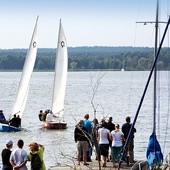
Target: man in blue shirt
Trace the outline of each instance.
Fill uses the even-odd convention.
[[[92,137],[92,131],[93,123],[90,119],[89,121],[89,114],[85,114],[84,118],[85,118],[83,126],[87,129],[89,136]],[[87,157],[87,161],[90,162],[91,162],[92,150],[92,142],[89,148],[89,150],[87,154],[88,154]]]

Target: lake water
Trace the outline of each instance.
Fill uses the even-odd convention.
[[[28,144],[33,141],[43,144],[45,147],[44,159],[47,167],[53,166],[59,163],[65,163],[76,155],[76,146],[74,140],[74,128],[76,123],[81,119],[83,119],[85,113],[89,113],[91,121],[94,116],[94,110],[91,104],[91,100],[93,99],[93,103],[96,108],[98,120],[112,116],[114,123],[119,123],[121,126],[125,121],[125,117],[130,115],[132,122],[136,113],[148,76],[149,72],[142,72],[111,71],[107,72],[69,72],[66,92],[65,105],[65,119],[68,124],[68,128],[65,130],[47,130],[41,128],[41,123],[38,118],[39,110],[51,109],[52,92],[53,78],[54,72],[34,72],[32,77],[27,105],[22,120],[23,131],[14,133],[0,133],[0,150],[4,149],[6,140],[11,139],[14,143],[13,149],[17,147],[16,144],[19,139],[23,139],[25,143],[24,147],[28,152]],[[135,137],[135,159],[145,159],[146,149],[149,137],[152,132],[153,123],[152,119],[153,111],[153,91],[152,80],[147,92],[135,126],[137,130]],[[168,98],[169,94],[168,87],[168,72],[161,72],[160,75],[160,115],[159,128],[156,130],[161,129],[157,132],[165,157],[170,151],[170,133],[168,133],[166,131],[168,123],[170,127],[170,121],[167,115],[168,109]],[[3,109],[6,117],[8,118],[12,107],[21,74],[21,72],[0,72],[1,81],[0,82],[0,109]],[[166,132],[167,133],[166,141],[166,143],[164,143],[165,136]]]

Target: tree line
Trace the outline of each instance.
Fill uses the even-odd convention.
[[[68,67],[70,71],[101,70],[119,70],[123,69],[129,71],[141,71],[150,70],[154,60],[154,48],[142,47],[102,47],[96,46],[94,47],[68,47],[68,54],[69,55],[68,62]],[[8,71],[17,70],[22,70],[24,63],[27,49],[0,49],[0,70],[10,70]],[[40,48],[37,53],[37,57],[35,65],[34,70],[41,71],[47,71],[54,70],[55,65],[55,61],[56,49],[50,48]],[[170,59],[169,55],[170,53],[170,49],[165,47],[166,48],[162,48],[157,65],[158,70],[170,70]]]

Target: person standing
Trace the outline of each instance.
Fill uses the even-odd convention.
[[[13,168],[13,170],[27,170],[26,164],[28,159],[27,154],[27,152],[23,149],[24,143],[24,141],[20,139],[17,144],[18,145],[18,149],[17,147],[16,149],[12,151],[10,158],[10,162]]]
[[[1,154],[2,158],[2,163],[3,165],[2,170],[13,170],[12,165],[10,163],[10,156],[12,151],[11,150],[12,146],[13,148],[13,142],[10,140],[6,142],[6,148],[2,150]]]
[[[46,170],[46,168],[43,158],[44,150],[45,150],[44,146],[35,142],[33,142],[29,144],[29,149],[30,151],[28,155],[28,161],[31,161],[32,164],[32,159],[35,154],[38,154],[39,157],[41,162],[41,168],[38,170]]]
[[[125,157],[128,158],[129,156],[129,161],[130,163],[134,163],[134,133],[136,133],[136,129],[134,128],[133,128],[130,136],[129,141],[126,148],[125,149]],[[125,122],[122,126],[122,131],[124,135],[125,141],[126,141],[132,125],[130,122],[131,122],[129,115],[127,118],[126,116],[126,124]]]
[[[77,144],[77,155],[78,165],[80,165],[81,152],[83,152],[83,157],[84,165],[90,165],[87,162],[87,152],[89,148],[89,139],[90,141],[89,137],[90,138],[88,134],[87,130],[84,126],[83,124],[83,120],[82,120],[77,124],[79,125],[76,125],[74,132],[74,137],[75,141]]]
[[[124,141],[124,137],[123,132],[118,128],[120,127],[119,124],[116,124],[115,127],[115,131],[114,129],[111,133],[112,145],[111,155],[114,169],[115,168],[117,168],[116,162],[117,163],[120,161],[122,148],[122,141]]]
[[[108,159],[109,144],[109,140],[111,135],[109,130],[107,128],[107,123],[105,122],[102,123],[102,128],[99,128],[98,133],[99,150],[101,156],[102,166],[105,167],[106,167],[107,157]]]
[[[96,153],[96,160],[100,160],[100,156],[99,152],[97,139],[98,135],[98,130],[100,127],[99,123],[97,118],[94,118],[93,120],[92,135],[92,140],[95,147]]]
[[[90,119],[89,121],[89,114],[85,114],[84,119],[85,119],[84,122],[83,126],[87,129],[89,135],[92,139],[92,133],[93,123]],[[89,162],[93,161],[91,160],[92,152],[93,144],[91,140],[90,143],[89,150],[87,152],[87,161]]]
[[[114,129],[115,131],[115,124],[111,121],[113,121],[112,117],[109,117],[109,119],[107,123],[107,130],[108,128],[111,133]],[[109,144],[111,150],[112,148],[112,140],[109,139]],[[112,160],[111,159],[111,156],[109,156],[108,161]],[[110,159],[109,160],[109,158],[110,158]]]
[[[109,119],[107,123],[107,129],[111,130],[110,131],[110,132],[114,130],[115,130],[115,124],[111,121],[113,121],[112,117],[109,117]]]

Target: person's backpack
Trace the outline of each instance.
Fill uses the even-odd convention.
[[[31,154],[31,170],[37,170],[41,169],[42,165],[42,162],[38,154]]]

